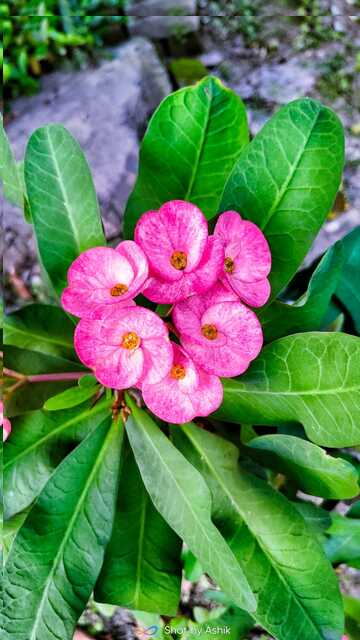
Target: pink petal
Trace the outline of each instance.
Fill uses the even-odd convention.
[[[149,261],[152,273],[163,280],[172,282],[180,279],[183,274],[190,272],[199,264],[206,245],[208,234],[207,222],[201,211],[191,203],[179,200],[175,200],[166,203],[157,211],[150,211],[142,215],[136,226],[135,233],[135,239],[144,251]],[[180,251],[185,253],[187,257],[187,266],[183,272],[173,267],[170,260],[172,255],[175,251]]]
[[[109,247],[97,247],[84,252],[70,266],[68,273],[69,286],[63,292],[61,301],[65,310],[79,317],[89,314],[95,306],[101,304],[123,304],[128,305],[130,300],[135,294],[134,287],[131,287],[135,274],[129,261],[115,250]],[[128,287],[128,291],[120,296],[115,297],[111,295],[111,288],[118,284],[122,284]]]
[[[11,425],[10,421],[6,418],[4,418],[3,421],[3,442],[5,442],[9,436],[11,432]]]
[[[127,260],[133,269],[134,274],[134,278],[129,289],[129,293],[135,298],[141,291],[143,285],[148,277],[148,262],[146,257],[140,246],[138,246],[134,241],[128,240],[130,241],[123,241],[114,249]]]
[[[197,364],[209,373],[221,376],[231,377],[242,374],[248,367],[251,361],[257,356],[261,349],[263,340],[261,326],[255,314],[239,301],[213,302],[228,295],[235,296],[232,292],[226,290],[220,285],[216,285],[212,291],[202,296],[195,296],[175,306],[173,313],[173,321],[180,334],[181,343]],[[202,334],[203,325],[213,325],[217,330],[217,337],[211,341]]]
[[[238,297],[229,287],[225,287],[218,282],[214,286],[205,293],[200,295],[194,295],[176,304],[173,309],[172,314],[172,318],[177,329],[181,333],[192,335],[202,342],[203,338],[200,331],[202,326],[201,319],[206,310],[215,304],[226,301],[238,302]]]
[[[119,389],[135,385],[139,380],[144,378],[156,381],[164,377],[170,368],[172,359],[172,350],[165,323],[153,312],[141,307],[122,308],[105,306],[94,310],[91,316],[81,319],[76,329],[74,342],[76,351],[80,359],[85,365],[94,369],[97,379],[104,385]],[[125,349],[122,345],[122,340],[127,333],[135,333],[140,340],[139,345],[136,349],[132,350]]]
[[[215,284],[222,268],[223,260],[223,250],[221,245],[212,235],[208,240],[204,254],[197,268],[191,273],[182,272],[182,276],[178,281],[170,283],[154,276],[149,278],[143,291],[144,295],[149,299],[154,302],[165,304],[172,304],[183,300],[192,295],[205,292]]]
[[[235,274],[237,278],[249,283],[263,279],[269,274],[271,267],[271,253],[266,239],[259,227],[250,221],[242,220],[239,214],[233,211],[227,211],[220,215],[215,228],[214,234],[220,238],[223,244],[225,252],[225,257],[229,257],[233,260],[235,269],[233,273],[228,275],[230,281]]]
[[[175,379],[169,374],[156,384],[144,383],[142,389],[143,397],[146,404],[151,411],[163,420],[177,424],[188,422],[198,415],[205,416],[216,410],[222,402],[223,392],[221,382],[217,377],[208,375],[197,368],[183,349],[177,345],[173,344],[174,356],[174,364],[181,365],[185,368],[186,374],[183,379]]]
[[[271,293],[271,289],[269,281],[266,278],[256,282],[248,283],[236,278],[235,276],[229,276],[229,274],[225,274],[221,279],[225,283],[237,294],[242,301],[252,307],[262,307],[268,300]]]

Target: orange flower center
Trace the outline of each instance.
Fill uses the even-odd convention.
[[[225,272],[232,274],[233,273],[235,269],[235,265],[233,259],[229,257],[226,257],[224,263]]]
[[[184,365],[176,364],[172,367],[170,374],[170,376],[174,379],[180,380],[185,378],[186,372]]]
[[[187,254],[181,251],[174,251],[170,259],[171,265],[176,269],[181,271],[185,269],[187,265]]]
[[[110,291],[112,297],[117,297],[121,296],[128,292],[128,288],[127,285],[119,283],[112,287]]]
[[[121,346],[123,346],[122,347],[129,350],[133,350],[139,347],[141,341],[138,335],[134,332],[129,332],[123,335]]]
[[[218,335],[218,331],[215,325],[211,324],[206,324],[202,326],[201,331],[202,335],[209,340],[214,340],[216,339]]]

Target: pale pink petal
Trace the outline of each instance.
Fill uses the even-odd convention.
[[[6,418],[4,418],[3,421],[3,442],[5,442],[9,436],[11,432],[11,425],[10,421]]]
[[[73,262],[68,271],[68,278],[69,286],[64,290],[61,300],[63,306],[66,311],[80,317],[89,314],[96,305],[112,304],[128,306],[131,298],[138,293],[131,286],[135,276],[132,266],[126,258],[110,247],[97,247],[84,252]],[[119,297],[111,295],[112,288],[119,284],[123,285],[129,289]]]
[[[258,226],[251,222],[246,220],[242,220],[239,214],[233,211],[227,211],[220,215],[215,228],[214,234],[220,238],[223,244],[225,253],[225,258],[231,258],[234,263],[234,270],[233,275],[246,282],[251,282],[264,279],[269,274],[271,267],[271,255],[268,243],[264,235]],[[229,274],[229,279],[231,280],[232,274]]]
[[[182,348],[177,345],[173,344],[174,354],[173,364],[183,366],[185,371],[185,377],[181,379],[176,379],[169,373],[166,377],[156,384],[144,383],[142,387],[143,398],[147,406],[152,412],[163,420],[177,424],[188,422],[198,415],[205,416],[216,410],[221,404],[223,392],[220,380],[214,376],[210,376],[196,368],[193,362]]]
[[[134,241],[128,240],[130,241],[123,241],[114,249],[127,260],[131,266],[134,273],[134,278],[129,288],[129,292],[132,297],[136,297],[141,291],[143,285],[148,277],[148,262],[146,257],[140,246],[138,246]]]
[[[184,273],[192,271],[199,263],[205,248],[208,235],[207,222],[201,211],[194,205],[185,201],[175,200],[164,204],[158,211],[150,211],[142,215],[136,226],[135,233],[135,240],[141,247],[145,253],[150,264],[152,274],[166,281],[172,282],[180,279]],[[171,258],[174,252],[183,252],[187,258],[186,268],[182,271],[175,268],[171,263]]]
[[[182,277],[178,281],[170,283],[156,277],[150,277],[145,286],[143,292],[146,297],[154,302],[165,304],[172,304],[185,299],[192,295],[205,292],[215,284],[222,268],[223,260],[223,250],[221,244],[213,237],[209,237],[203,256],[197,268],[190,273],[182,272]]]
[[[234,277],[224,274],[222,281],[228,285],[241,299],[245,303],[252,307],[261,307],[268,301],[271,291],[270,283],[266,278],[256,282],[248,283],[236,278],[234,273]]]
[[[135,385],[142,375],[143,371],[144,357],[143,350],[139,348],[133,351],[126,350],[120,347],[114,348],[105,351],[103,359],[97,361],[95,372],[96,377],[104,386],[119,389],[125,389]]]
[[[82,318],[76,328],[74,342],[76,351],[81,361],[87,366],[93,369],[96,377],[103,385],[119,389],[126,388],[137,384],[140,380],[145,378],[157,381],[166,375],[170,368],[172,359],[172,350],[165,323],[153,312],[141,307],[133,307],[125,309],[117,306],[111,307],[96,308],[90,317]],[[132,349],[126,349],[123,345],[123,341],[129,333],[135,334],[140,343]]]

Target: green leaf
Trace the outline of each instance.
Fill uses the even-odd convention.
[[[164,202],[175,199],[188,200],[199,206],[207,218],[212,218],[218,211],[226,180],[241,150],[248,142],[249,136],[245,108],[239,97],[220,82],[217,78],[207,77],[194,86],[182,89],[168,96],[160,105],[151,120],[140,149],[139,175],[133,191],[127,204],[124,221],[124,233],[126,238],[132,238],[136,222],[145,211],[159,208]]]
[[[12,544],[18,531],[21,527],[25,520],[28,514],[28,510],[26,510],[3,522],[1,539],[1,543],[3,548],[5,560],[9,552]]]
[[[338,242],[327,251],[312,275],[306,293],[297,300],[290,304],[285,303],[277,300],[268,306],[259,311],[258,316],[261,322],[266,342],[271,342],[283,336],[299,332],[311,331],[320,329],[332,296],[334,294],[344,261],[344,256],[341,242]]]
[[[225,187],[220,211],[235,209],[245,218],[253,221],[262,229],[270,245],[272,256],[272,270],[270,276],[273,299],[290,280],[303,260],[333,203],[340,184],[344,161],[344,133],[340,121],[331,110],[314,100],[304,98],[293,102],[278,111],[265,125],[250,144],[246,147],[239,158]]]
[[[321,508],[310,502],[301,502],[295,501],[291,503],[303,517],[307,525],[314,534],[322,539],[322,536],[326,530],[331,526],[331,517],[327,510]]]
[[[182,557],[184,568],[184,572],[185,578],[189,581],[194,582],[198,582],[204,573],[204,572],[198,560],[190,550],[188,548],[183,552]]]
[[[104,564],[96,587],[95,600],[128,608],[171,616],[176,615],[180,598],[181,574],[181,540],[155,509],[144,486],[130,447],[126,447],[120,481],[120,488],[113,532],[105,557]]]
[[[231,605],[227,610],[220,615],[216,615],[216,609],[207,610],[202,608],[202,611],[208,615],[208,619],[198,623],[193,623],[190,619],[189,624],[189,631],[185,636],[186,640],[197,638],[199,640],[209,640],[209,636],[214,640],[223,640],[224,635],[230,640],[240,640],[247,637],[247,634],[254,625],[252,618],[244,611]]]
[[[173,436],[176,444],[187,458],[204,476],[212,492],[213,519],[229,543],[254,592],[258,594],[258,607],[253,616],[259,623],[279,640],[319,640],[340,639],[343,626],[342,605],[337,581],[319,543],[291,503],[277,491],[258,478],[241,470],[238,464],[238,449],[231,443],[192,424],[173,429]]]
[[[360,569],[360,519],[348,518],[336,513],[331,514],[332,523],[327,532],[328,537],[326,541],[325,548],[328,557],[333,564],[345,563],[357,569]]]
[[[73,410],[48,414],[42,410],[25,414],[12,420],[12,436],[4,450],[4,516],[8,518],[27,507],[37,496],[61,460],[91,431],[100,424],[109,413],[110,401],[98,402],[94,407],[86,406]]]
[[[321,448],[305,440],[288,435],[274,434],[258,437],[250,441],[247,448],[248,453],[265,466],[287,476],[301,489],[306,493],[327,498],[345,499],[357,496],[360,490],[358,483],[358,474],[355,468],[344,460],[330,456]]]
[[[31,304],[5,317],[4,328],[4,340],[5,344],[28,350],[71,360],[78,362],[73,346],[74,325],[65,312],[61,308],[54,306],[39,304]]]
[[[343,595],[345,614],[346,630],[349,640],[360,640],[360,603],[359,599],[347,595]]]
[[[213,416],[230,422],[266,425],[279,425],[297,421],[303,425],[309,439],[320,445],[331,447],[345,447],[360,444],[360,339],[354,336],[336,333],[318,333],[314,332],[285,337],[265,347],[246,373],[238,379],[224,379],[224,400],[221,407]]]
[[[84,387],[76,386],[66,390],[48,399],[44,404],[44,409],[48,411],[57,411],[74,407],[79,405],[88,399],[94,396],[96,392],[96,387]]]
[[[253,611],[256,605],[255,599],[242,572],[228,546],[210,519],[211,499],[209,490],[201,476],[176,449],[146,412],[140,410],[131,399],[126,397],[132,412],[126,423],[126,430],[145,486],[155,507],[172,528],[185,542],[189,548],[199,560],[205,570],[229,596],[234,603],[246,610]]]
[[[3,125],[3,118],[0,113],[0,179],[3,185],[3,190],[5,198],[9,200],[10,202],[23,208],[24,204],[24,193],[17,165],[14,157],[6,134]]]
[[[342,240],[343,247],[347,257],[347,261],[343,268],[340,281],[336,290],[336,295],[352,316],[356,330],[360,335],[360,280],[359,276],[360,272],[360,227],[357,227]]]
[[[105,243],[95,191],[88,165],[79,145],[66,129],[59,125],[49,125],[35,131],[30,138],[25,155],[25,178],[30,207],[41,260],[56,292],[60,294],[65,286],[68,268],[80,253],[88,249]]]
[[[13,543],[5,568],[4,587],[3,640],[70,640],[73,636],[76,623],[90,596],[102,565],[105,548],[110,538],[113,522],[118,482],[118,472],[121,443],[121,433],[118,422],[111,423],[110,416],[80,444],[63,462],[50,478]]]

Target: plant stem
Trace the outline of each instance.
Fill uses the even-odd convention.
[[[77,380],[81,379],[85,375],[87,375],[87,372],[80,372],[58,373],[41,374],[33,375],[25,375],[10,369],[4,368],[3,370],[3,374],[8,377],[24,382],[32,383],[43,382],[65,381],[68,380]]]

